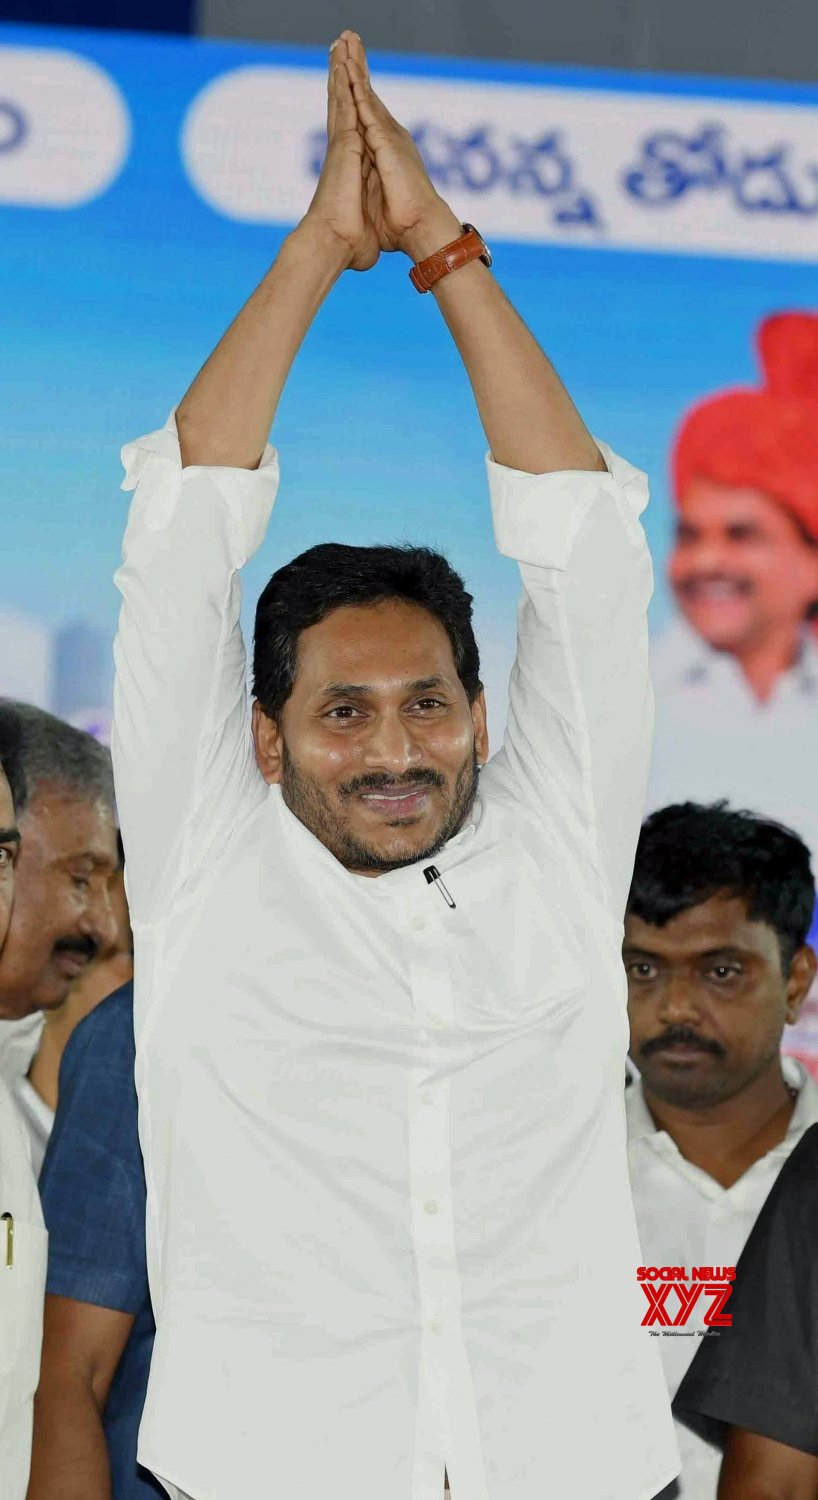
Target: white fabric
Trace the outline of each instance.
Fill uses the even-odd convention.
[[[0,1214],[11,1214],[14,1225],[0,1219],[0,1494],[4,1500],[25,1500],[29,1476],[34,1395],[39,1377],[46,1267],[47,1238],[31,1163],[29,1145],[2,1069],[3,1049],[0,1042]],[[12,1233],[12,1266],[7,1266],[8,1234]]]
[[[805,840],[818,863],[818,643],[812,635],[805,635],[798,664],[780,677],[770,701],[759,704],[733,656],[711,649],[680,619],[656,642],[650,661],[656,699],[656,724],[648,803],[650,811],[687,798],[705,803],[726,797],[737,807],[749,809],[789,825]]]
[[[435,859],[457,906],[452,911],[418,864],[370,880],[348,873],[259,778],[250,742],[237,570],[261,543],[277,488],[277,461],[269,448],[258,472],[193,467],[181,472],[174,424],[124,451],[129,486],[140,480],[125,537],[113,748],[136,949],[137,1084],[148,1185],[148,1260],[158,1331],[138,1455],[143,1464],[199,1500],[227,1500],[257,1492],[318,1497],[353,1491],[360,1500],[440,1500],[446,1464],[454,1500],[649,1500],[678,1470],[660,1358],[641,1338],[637,1238],[628,1185],[622,1080],[628,1033],[621,919],[644,797],[651,717],[645,622],[652,570],[637,518],[647,500],[644,476],[610,454],[611,474],[522,475],[488,464],[499,547],[526,562],[506,745],[483,772],[474,818]]]
[[[807,1128],[818,1121],[818,1087],[804,1068],[788,1057],[781,1061],[786,1081],[800,1090],[785,1140],[755,1162],[735,1184],[725,1189],[699,1167],[685,1159],[668,1133],[657,1129],[645,1101],[641,1082],[635,1081],[626,1092],[630,1175],[645,1266],[735,1266],[756,1219],[786,1159]],[[679,1493],[686,1500],[715,1500],[722,1453],[677,1422],[677,1435],[682,1461]],[[691,1337],[670,1334],[650,1341],[660,1348],[671,1400],[675,1394],[700,1342],[698,1331],[704,1329],[705,1303],[696,1303],[684,1328]],[[642,1331],[646,1341],[652,1338],[648,1327]],[[649,1304],[643,1298],[643,1315]]]
[[[54,1111],[44,1102],[28,1080],[28,1072],[39,1048],[44,1024],[44,1014],[39,1011],[14,1021],[0,1021],[0,1070],[11,1090],[18,1116],[28,1138],[32,1168],[38,1180],[55,1117]]]

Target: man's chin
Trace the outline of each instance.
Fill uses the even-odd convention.
[[[369,837],[359,837],[353,832],[352,845],[341,860],[350,870],[368,870],[383,873],[431,858],[439,852],[445,841],[441,828],[434,832],[402,823],[400,830],[388,828],[382,838],[373,840],[370,832]]]
[[[684,613],[688,625],[712,650],[734,654],[740,653],[754,635],[753,622],[745,618],[725,619],[717,613],[693,611],[686,609]]]

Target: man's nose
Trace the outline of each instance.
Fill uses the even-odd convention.
[[[417,765],[421,758],[422,751],[414,736],[413,727],[400,713],[380,715],[373,724],[365,744],[364,761],[370,770],[380,769],[398,773]]]
[[[118,934],[117,920],[111,903],[109,884],[106,880],[97,887],[90,887],[87,900],[79,924],[83,936],[91,937],[102,954],[116,945]]]
[[[687,974],[668,974],[661,988],[657,1010],[660,1021],[665,1025],[674,1025],[689,1024],[700,1019],[700,1009],[696,987]]]

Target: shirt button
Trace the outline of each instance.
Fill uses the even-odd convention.
[[[423,1105],[426,1106],[433,1104],[434,1100],[431,1090],[422,1090],[420,1096],[420,1100]]]
[[[430,1329],[432,1333],[436,1334],[440,1334],[442,1331],[442,1324],[438,1321],[433,1321],[430,1325]]]
[[[411,925],[412,929],[419,932],[425,930],[427,923],[426,918],[422,915],[416,915],[412,920]]]
[[[426,1202],[424,1206],[426,1214],[433,1215],[437,1214],[439,1206],[436,1200],[431,1199]]]

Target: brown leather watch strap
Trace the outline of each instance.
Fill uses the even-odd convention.
[[[446,275],[479,258],[487,266],[491,265],[491,255],[478,231],[471,224],[464,224],[461,236],[411,268],[409,276],[417,291],[421,293],[428,292],[434,284]]]

